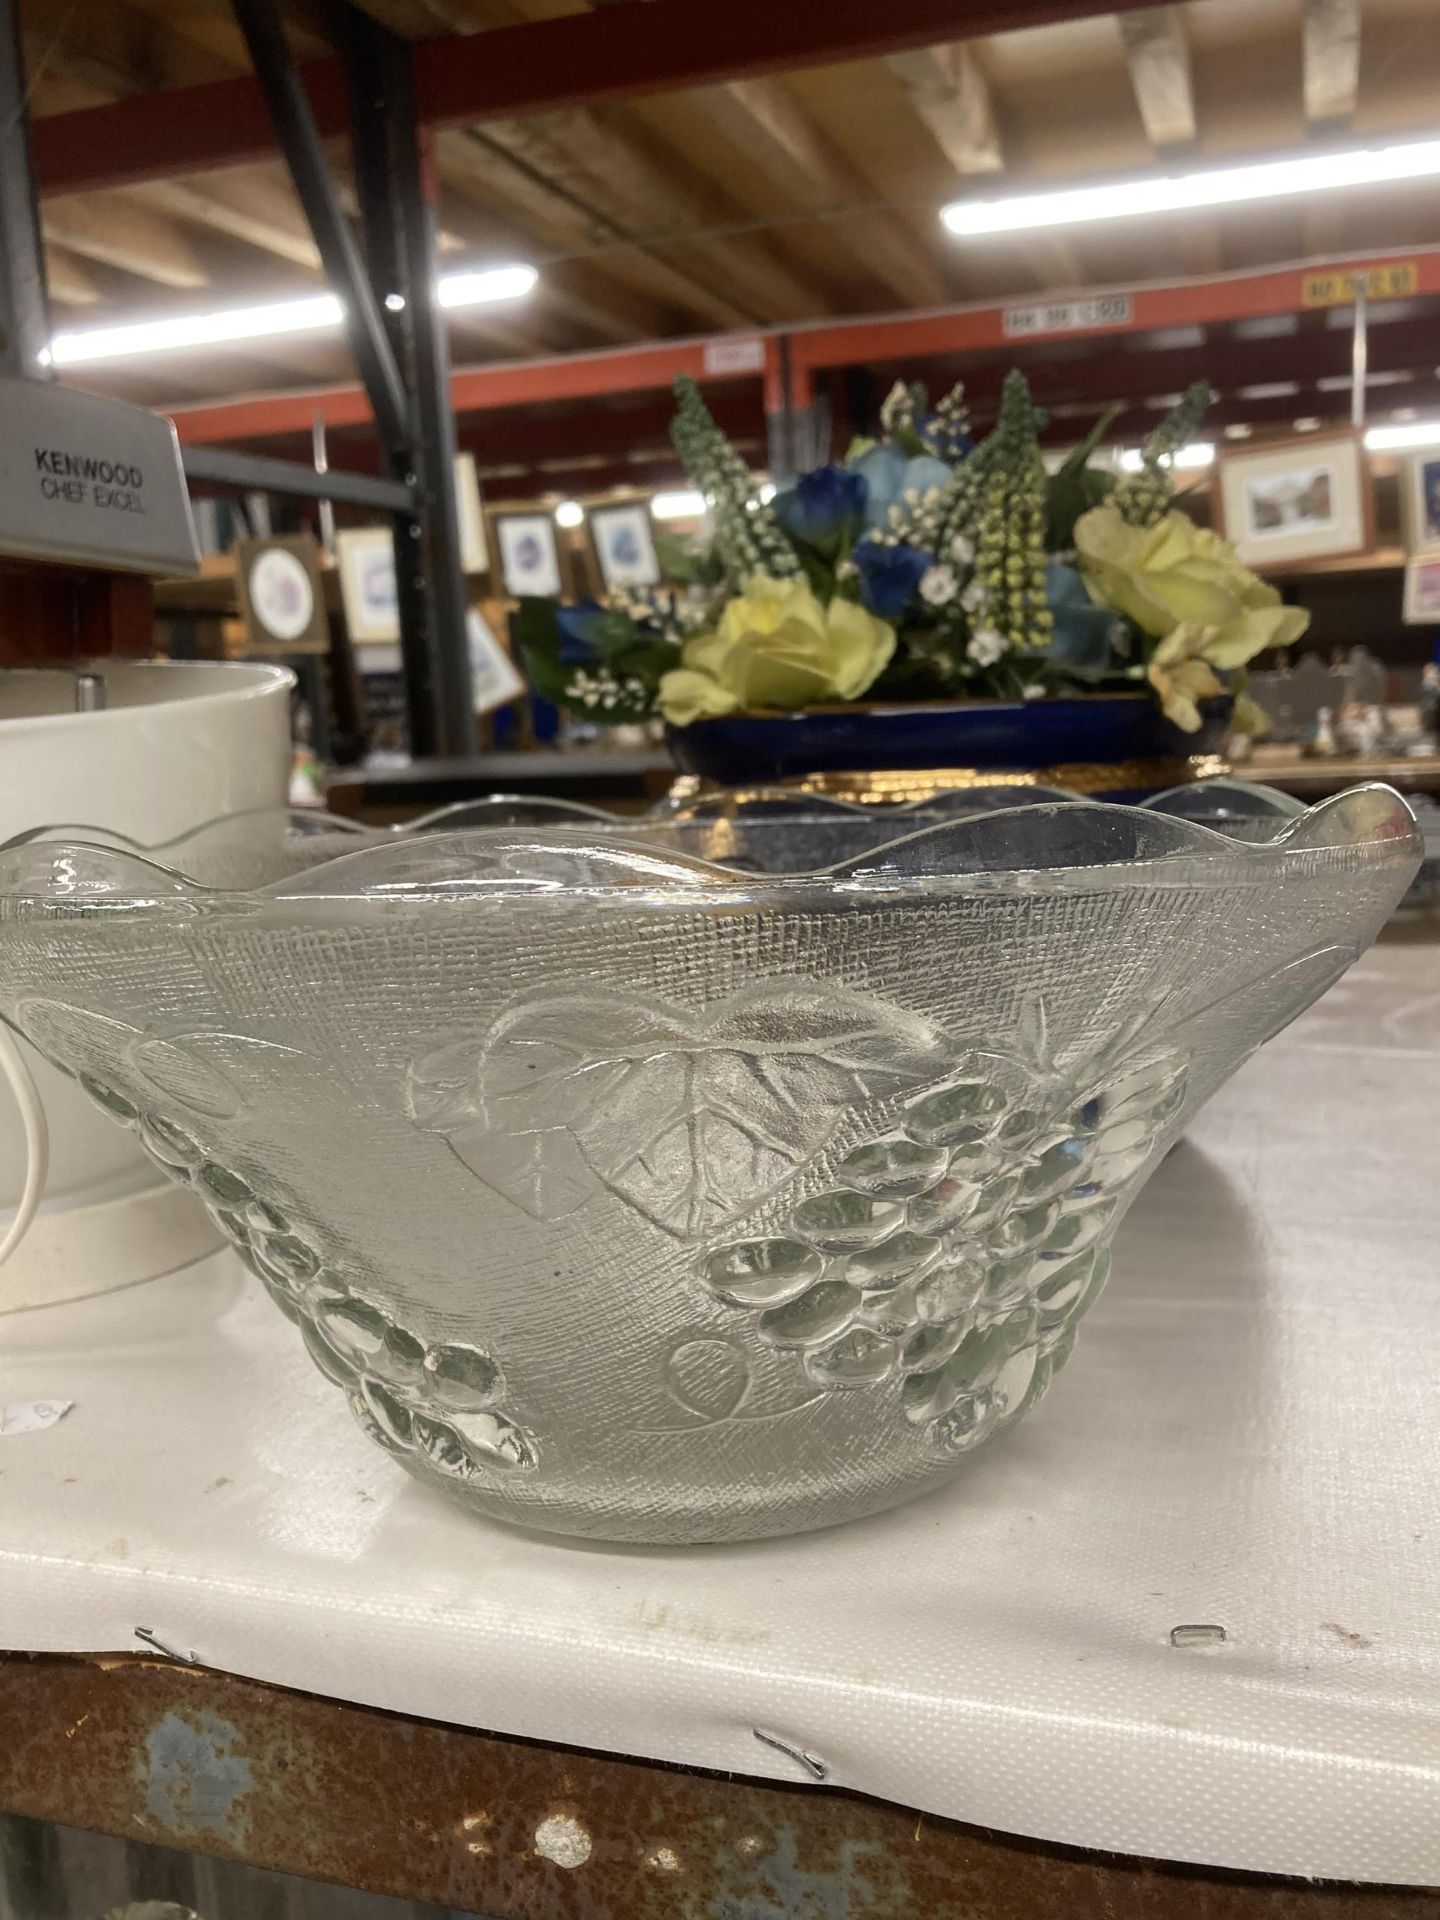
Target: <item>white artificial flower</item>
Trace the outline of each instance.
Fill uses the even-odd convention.
[[[853,559],[847,558],[837,565],[835,572],[836,580],[846,580],[858,577],[859,568]]]
[[[1022,687],[1022,699],[1026,701],[1036,700],[1045,697],[1046,689],[1042,684],[1032,683]]]
[[[903,497],[906,504],[913,509],[919,506],[921,498],[919,489],[914,487],[904,488]]]
[[[620,694],[620,684],[608,668],[603,668],[593,675],[582,669],[577,670],[566,686],[566,698],[589,709],[604,705],[613,705]]]
[[[901,419],[907,416],[910,410],[910,394],[904,382],[896,379],[880,408],[880,419],[883,426],[889,433]]]
[[[958,578],[954,569],[946,564],[932,565],[920,579],[918,590],[921,598],[931,606],[943,606],[953,599],[958,589]]]
[[[956,562],[963,566],[968,566],[973,562],[975,551],[974,543],[967,535],[960,533],[955,535],[951,543],[951,553]]]
[[[971,579],[961,596],[961,606],[968,613],[973,614],[982,610],[988,601],[988,591],[983,581],[977,577]]]
[[[1001,634],[994,628],[986,627],[976,631],[967,644],[966,651],[967,657],[975,664],[983,667],[994,664],[1007,652],[1007,645]]]

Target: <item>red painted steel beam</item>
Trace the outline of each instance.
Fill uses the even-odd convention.
[[[1179,347],[1102,347],[1063,357],[1043,346],[994,353],[980,363],[969,357],[931,363],[933,381],[962,376],[973,412],[994,412],[1005,372],[1014,364],[1023,367],[1037,401],[1043,406],[1101,405],[1178,391],[1201,376],[1222,394],[1244,387],[1282,381],[1312,384],[1323,377],[1349,375],[1353,350],[1349,325],[1342,329],[1311,327],[1276,337],[1237,339],[1232,332],[1215,330],[1202,345]],[[1424,370],[1440,365],[1440,329],[1434,315],[1371,326],[1370,365],[1372,372]],[[925,363],[899,360],[867,362],[881,387],[894,378],[915,376]]]
[[[1440,249],[1414,248],[1340,262],[1304,262],[1259,272],[1117,290],[1129,300],[1127,316],[1050,335],[1061,341],[1147,332],[1184,325],[1207,326],[1304,310],[1303,283],[1309,276],[1390,265],[1400,260],[1414,261],[1418,295],[1440,294]],[[791,365],[796,378],[802,380],[816,369],[897,358],[914,359],[1005,349],[1018,353],[1044,341],[1044,333],[1017,335],[1008,330],[1007,317],[1019,309],[1094,297],[1092,290],[882,319],[863,319],[796,327],[790,334]]]
[[[515,406],[668,389],[681,373],[703,382],[767,379],[778,350],[775,336],[733,336],[723,343],[728,349],[754,344],[764,364],[763,368],[738,366],[715,371],[714,341],[693,339],[536,360],[456,369],[452,375],[452,402],[457,415]],[[356,385],[278,393],[179,409],[173,415],[182,441],[196,443],[264,439],[304,431],[319,416],[331,430],[369,423],[373,416],[363,390]]]
[[[775,334],[683,341],[456,370],[452,390],[457,414],[669,387],[678,372],[706,381],[758,377],[741,369],[716,373],[717,356],[758,340],[764,349],[767,408],[774,404],[779,351]],[[808,404],[815,372],[836,367],[1006,352],[1023,362],[1046,350],[1045,339],[1006,337],[1004,303],[916,315],[868,318],[796,329],[788,335],[796,405]],[[1129,317],[1058,339],[1124,338],[1178,325],[1216,325],[1302,310],[1302,283],[1308,275],[1342,271],[1352,263],[1311,262],[1260,273],[1137,288],[1129,293]],[[317,414],[333,429],[363,425],[371,416],[361,388],[352,386],[288,392],[178,409],[173,415],[182,440],[195,443],[249,441],[309,432]],[[1377,256],[1366,264],[1379,267],[1403,258],[1415,264],[1418,295],[1440,295],[1440,248]],[[1196,350],[1187,378],[1204,374],[1207,349]],[[1183,367],[1177,358],[1156,384],[1175,383]],[[1379,351],[1386,329],[1378,322],[1371,330]]]
[[[571,106],[713,84],[751,75],[870,57],[936,41],[969,38],[1139,7],[1147,0],[867,0],[731,0],[721,8],[696,6],[695,0],[634,0],[602,10],[425,41],[415,54],[415,95],[420,123],[436,127],[523,118]],[[76,192],[200,172],[274,157],[279,149],[254,80],[243,77],[46,117],[34,126],[35,172],[41,195]],[[339,138],[346,130],[343,74],[338,60],[308,62],[299,70],[323,136]]]
[[[143,183],[280,158],[279,146],[260,89],[249,75],[159,93],[129,96],[101,105],[48,116],[32,121],[32,149],[36,188],[41,198]],[[300,65],[299,72],[323,139],[339,139],[347,133],[346,82],[340,62],[325,58]]]
[[[1218,439],[1222,428],[1232,423],[1259,426],[1291,427],[1297,419],[1313,418],[1328,428],[1350,421],[1349,391],[1318,392],[1304,387],[1298,395],[1241,400],[1232,395],[1221,397],[1207,414],[1199,437],[1210,442]],[[1419,377],[1400,384],[1381,386],[1368,396],[1367,419],[1369,425],[1388,418],[1395,409],[1413,410],[1431,418],[1440,408],[1440,383],[1433,378]],[[1138,442],[1160,418],[1156,410],[1133,407],[1117,418],[1110,432],[1116,442]],[[1052,445],[1074,441],[1075,434],[1051,431],[1045,437]]]

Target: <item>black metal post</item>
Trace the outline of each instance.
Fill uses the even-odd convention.
[[[30,163],[29,117],[17,0],[0,0],[0,374],[37,379],[47,377],[50,331],[43,252]]]
[[[387,334],[379,304],[338,197],[308,97],[298,77],[274,0],[232,0],[234,14],[246,41],[251,60],[329,280],[343,307],[352,349],[385,446],[392,451],[407,444],[410,436],[409,408],[404,384]]]
[[[367,267],[381,304],[392,349],[409,385],[411,437],[408,448],[391,456],[415,487],[416,509],[394,518],[398,598],[407,687],[423,672],[432,676],[437,751],[449,757],[475,752],[476,731],[454,471],[457,448],[451,399],[448,344],[437,304],[437,261],[433,199],[415,108],[409,45],[366,15],[346,6],[340,13],[351,98],[353,166],[362,214]]]

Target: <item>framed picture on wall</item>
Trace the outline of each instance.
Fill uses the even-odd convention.
[[[526,683],[481,608],[471,608],[467,617],[467,634],[475,710],[479,713],[489,712],[525,694]]]
[[[485,573],[489,567],[488,546],[475,458],[469,452],[457,455],[455,466],[455,480],[460,540],[460,556],[462,569],[468,574]]]
[[[399,638],[398,601],[393,536],[387,525],[340,530],[336,537],[336,557],[347,630],[355,645],[394,644]]]
[[[1440,627],[1440,553],[1433,559],[1413,558],[1406,564],[1403,607],[1403,618],[1406,624]]]
[[[593,505],[586,509],[587,529],[602,587],[607,591],[619,587],[648,587],[658,585],[662,579],[648,503],[644,499]]]
[[[237,593],[248,646],[253,651],[275,653],[323,652],[329,646],[329,630],[321,583],[319,546],[310,535],[294,535],[244,541],[237,545]]]
[[[1217,528],[1236,548],[1241,561],[1258,572],[1364,551],[1373,543],[1373,510],[1369,471],[1359,435],[1347,429],[1338,433],[1305,435],[1241,451],[1225,452],[1220,459],[1215,495]]]
[[[1407,551],[1411,556],[1440,555],[1440,447],[1414,454],[1401,469],[1402,520]]]
[[[555,522],[551,513],[543,509],[493,509],[490,516],[491,535],[498,555],[498,569],[505,593],[514,598],[561,596],[565,590]]]

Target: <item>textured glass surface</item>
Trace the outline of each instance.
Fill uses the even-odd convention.
[[[265,814],[220,823],[149,854],[81,828],[55,828],[0,849],[0,1013],[137,1136],[159,1167],[200,1194],[369,1436],[417,1476],[490,1514],[562,1532],[641,1542],[715,1541],[806,1529],[876,1510],[931,1487],[1022,1417],[1069,1358],[1079,1320],[1105,1283],[1113,1232],[1159,1154],[1237,1064],[1334,981],[1373,937],[1415,873],[1420,843],[1409,810],[1386,788],[1361,788],[1293,818],[1228,792],[1215,830],[1185,801],[1147,808],[958,796],[884,817],[787,797],[618,821],[553,803],[491,802],[398,834]]]

